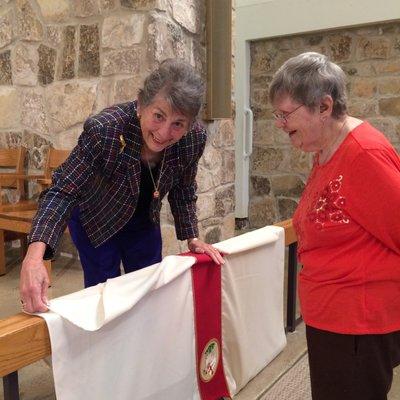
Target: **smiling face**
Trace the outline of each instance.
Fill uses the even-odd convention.
[[[152,103],[144,107],[138,106],[138,115],[140,115],[140,123],[144,144],[144,146],[149,153],[159,153],[169,146],[179,141],[189,129],[190,125],[190,118],[175,110],[171,106],[159,93],[154,99]]]
[[[286,95],[287,96],[281,96],[273,103],[275,113],[283,116],[287,116],[287,118],[276,119],[275,125],[282,130],[288,135],[293,146],[307,152],[313,152],[321,150],[324,146],[325,137],[324,136],[321,114],[318,109],[314,111],[305,106],[293,100],[290,96]]]

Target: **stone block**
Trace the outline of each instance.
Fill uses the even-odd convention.
[[[314,34],[310,36],[307,36],[305,39],[306,44],[312,46],[314,46],[322,44],[324,37],[323,35]],[[285,48],[287,48],[286,46]]]
[[[346,34],[336,34],[328,37],[328,41],[329,47],[332,57],[332,61],[336,62],[345,61],[349,60],[351,56],[352,44],[352,37]]]
[[[273,193],[277,196],[296,197],[300,197],[304,189],[304,184],[302,180],[296,175],[276,175],[270,177],[271,186]]]
[[[42,24],[34,10],[31,6],[28,0],[16,0],[16,30],[18,35],[20,39],[30,41],[38,41],[42,40],[44,31]]]
[[[269,99],[268,92],[267,88],[263,88],[261,89],[252,89],[250,94],[251,98],[251,103],[256,105],[260,105],[262,107],[267,104],[269,103]]]
[[[192,33],[198,33],[200,28],[199,13],[199,4],[202,3],[195,0],[182,0],[178,1],[172,1],[172,16],[179,24]]]
[[[363,119],[369,116],[376,116],[378,113],[378,103],[376,99],[371,99],[367,101],[364,99],[352,99],[348,105],[349,114],[355,117]]]
[[[12,42],[13,36],[13,16],[12,11],[7,11],[9,12],[1,13],[0,16],[0,48],[7,46],[8,44]]]
[[[12,77],[11,56],[11,52],[12,51],[8,50],[1,53],[0,54],[0,85],[11,85],[12,83]]]
[[[51,125],[52,132],[61,132],[66,130],[79,123],[82,123],[92,112],[96,96],[97,82],[85,82],[65,83],[59,82],[45,88],[45,94],[46,104]]]
[[[59,48],[63,39],[63,35],[64,27],[59,25],[46,25],[46,33],[47,43],[54,48]]]
[[[107,48],[118,49],[126,47],[130,47],[141,42],[143,35],[143,30],[145,18],[144,14],[129,14],[131,15],[115,16],[109,16],[104,19],[102,30],[102,47]]]
[[[252,175],[250,178],[250,195],[251,197],[256,196],[260,196],[269,195],[270,193],[271,185],[270,181],[268,177],[258,176]]]
[[[393,74],[400,73],[400,59],[389,59],[391,60],[383,61],[378,61],[374,62],[374,67],[378,76],[380,75],[387,74]]]
[[[21,124],[31,131],[39,133],[43,136],[49,135],[50,131],[45,108],[45,103],[44,99],[43,92],[40,88],[30,88],[22,91],[21,96],[21,107],[24,111],[21,115]]]
[[[378,90],[380,94],[385,95],[400,95],[400,78],[396,77],[391,77],[389,78],[380,78],[378,81]]]
[[[39,60],[38,65],[39,69],[38,74],[38,79],[41,84],[46,85],[51,83],[54,81],[55,71],[56,54],[56,50],[42,44],[41,44],[38,49]]]
[[[235,131],[233,119],[227,119],[213,122],[214,126],[214,132],[212,136],[212,142],[214,146],[218,148],[222,147],[233,146],[235,141]]]
[[[357,46],[357,60],[374,59],[386,59],[390,56],[391,44],[389,38],[379,37],[364,37],[359,40]]]
[[[137,10],[149,10],[154,9],[159,2],[158,0],[120,0],[121,6],[134,9]]]
[[[101,12],[112,10],[114,10],[117,6],[117,0],[100,0],[100,8]]]
[[[269,85],[272,79],[272,74],[252,74],[250,77],[250,88],[258,89],[262,89],[268,91]]]
[[[59,74],[60,79],[71,79],[75,77],[76,50],[76,26],[65,26],[63,32],[63,46],[60,59],[59,66],[60,70],[58,76]]]
[[[250,74],[261,74],[270,73],[274,72],[275,64],[275,60],[278,54],[279,49],[275,47],[271,47],[260,41],[258,42],[250,42],[250,50],[252,58],[250,69]]]
[[[97,113],[114,103],[118,103],[118,101],[113,102],[114,82],[112,78],[101,78],[99,82],[98,82],[94,112]]]
[[[276,202],[274,198],[269,196],[267,197],[255,197],[250,199],[249,212],[249,223],[251,228],[260,228],[274,223],[278,221],[279,219],[276,206]]]
[[[189,37],[183,33],[182,28],[165,17],[152,12],[150,19],[150,22],[148,26],[148,52],[151,63],[157,63],[167,58],[179,58],[184,59],[190,62],[194,59],[193,50],[193,43]]]
[[[94,24],[95,25],[81,25],[80,30],[79,60],[79,64],[78,73],[79,77],[95,77],[99,76],[100,72],[100,67],[99,30],[98,25]]]
[[[377,89],[377,86],[376,79],[361,78],[357,78],[352,81],[350,87],[350,92],[352,96],[365,98],[369,98],[373,97],[376,93]]]
[[[379,108],[381,115],[386,116],[394,116],[398,117],[400,114],[400,95],[399,97],[383,98],[379,100]]]
[[[260,147],[255,147],[252,154],[251,159],[251,169],[255,175],[262,175],[270,173],[275,171],[281,167],[284,157],[283,150],[278,148],[269,148],[265,149]]]
[[[25,146],[28,150],[27,157],[27,168],[32,171],[43,170],[48,150],[51,145],[50,141],[35,133],[30,130],[24,130],[21,142],[21,145]]]
[[[350,76],[367,77],[373,77],[377,74],[376,73],[375,69],[372,63],[368,61],[363,61],[365,62],[361,62],[347,63],[341,66],[345,73]]]
[[[368,118],[368,122],[384,134],[392,144],[397,143],[399,143],[399,132],[397,132],[395,124],[393,120],[389,118],[385,117],[387,118]]]
[[[222,169],[221,184],[226,184],[232,182],[234,182],[235,178],[235,150],[221,150],[222,154]]]
[[[198,193],[203,193],[208,191],[212,189],[216,186],[216,179],[218,182],[218,178],[214,172],[209,170],[210,169],[206,168],[201,164],[199,164],[197,172],[196,180],[198,185]]]
[[[0,129],[8,129],[13,128],[19,125],[19,115],[20,109],[19,105],[17,89],[13,87],[0,86]]]
[[[289,145],[290,141],[289,136],[280,129],[275,126],[275,120],[269,119],[268,120],[262,119],[262,120],[258,119],[254,121],[253,145],[261,147],[270,147],[274,145]]]
[[[28,43],[20,42],[15,45],[13,49],[12,61],[13,77],[13,83],[18,85],[36,86],[38,81],[38,69],[39,57],[36,46]]]
[[[219,217],[223,217],[228,214],[232,213],[234,211],[235,199],[234,185],[232,184],[215,190],[215,215]]]
[[[50,0],[36,0],[40,8],[41,13],[43,17],[46,22],[62,22],[68,17],[69,13],[69,4],[67,0],[56,0],[58,1]]]
[[[294,173],[304,174],[308,174],[311,168],[312,164],[312,157],[313,157],[312,153],[307,153],[295,148],[291,147],[289,152],[285,155],[288,156],[289,164],[285,169],[286,171],[290,171]],[[285,162],[288,159],[286,158]]]
[[[230,214],[225,216],[223,220],[221,232],[222,234],[221,240],[224,240],[233,237],[235,233],[235,217],[234,212]]]
[[[131,78],[121,79],[115,80],[114,98],[114,102],[124,102],[131,101],[136,99],[139,90],[142,86],[144,80],[139,76],[135,76]]]
[[[22,136],[22,132],[17,130],[13,131],[3,131],[0,135],[0,148],[15,148],[21,145]]]
[[[71,7],[75,16],[82,17],[89,17],[91,16],[98,15],[100,11],[100,7],[99,0],[70,0],[71,4]]]
[[[278,198],[279,220],[284,220],[292,218],[297,207],[297,203],[293,199],[285,198]]]
[[[222,233],[221,232],[221,228],[218,226],[214,226],[216,227],[211,227],[206,229],[205,231],[204,242],[212,244],[217,243],[221,241],[221,237]]]
[[[213,217],[215,214],[215,204],[214,193],[201,193],[198,195],[197,206],[197,212],[198,220],[201,221],[205,219]]]
[[[82,128],[81,126],[79,127],[70,129],[70,130],[65,131],[58,134],[53,138],[52,139],[54,143],[54,147],[62,149],[72,150],[77,144],[78,140],[79,137],[82,132]]]
[[[142,58],[141,49],[136,47],[135,49],[125,50],[121,50],[111,51],[104,54],[103,65],[103,75],[122,74],[138,74],[140,71],[140,67],[143,61]]]

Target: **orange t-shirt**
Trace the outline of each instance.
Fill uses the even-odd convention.
[[[387,333],[400,329],[400,159],[386,137],[365,121],[350,132],[329,161],[323,165],[315,163],[293,219],[298,238],[298,257],[303,266],[299,276],[299,293],[302,313],[305,323],[316,328],[344,334],[360,334]]]

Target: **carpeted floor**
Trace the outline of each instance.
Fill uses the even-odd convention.
[[[308,366],[308,359],[305,354],[301,359],[288,370],[271,388],[264,396],[259,399],[260,400],[311,400],[311,395]]]

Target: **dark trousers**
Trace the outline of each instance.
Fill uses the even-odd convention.
[[[386,400],[391,387],[394,367],[400,364],[400,331],[384,334],[358,335],[348,335],[329,332],[306,326],[306,331],[308,350],[312,395],[312,400]]]
[[[75,208],[72,213],[70,221],[68,225],[71,236],[79,254],[84,274],[84,283],[85,287],[93,286],[106,280],[120,275],[120,265],[122,261],[125,273],[131,272],[161,261],[162,242],[160,228],[158,225],[154,225],[146,217],[134,215],[122,229],[100,246],[94,247],[91,243],[83,227],[79,218],[79,209]]]

